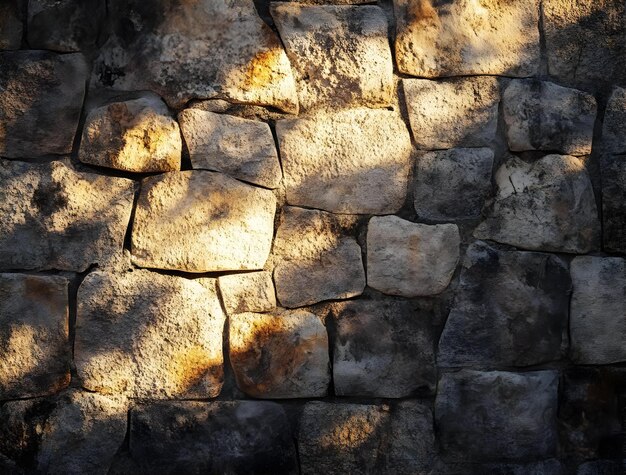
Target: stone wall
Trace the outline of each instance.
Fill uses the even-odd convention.
[[[323,0],[280,2],[241,0],[2,0],[0,14],[0,474],[45,474],[566,474],[623,474],[626,389],[626,88],[626,10],[622,0],[392,0]]]

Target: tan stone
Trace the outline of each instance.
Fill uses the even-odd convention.
[[[260,313],[270,311],[276,307],[276,302],[274,286],[270,272],[263,271],[250,273],[225,275],[218,278],[219,287],[225,309],[228,314],[232,314],[248,312],[256,312]]]
[[[134,183],[130,180],[87,173],[77,172],[69,165],[69,161],[56,161],[44,164],[28,164],[23,162],[0,160],[0,269],[51,269],[84,271],[92,264],[105,265],[122,253],[124,238],[130,218],[133,203]]]
[[[367,234],[367,276],[368,286],[387,294],[411,297],[432,295],[440,293],[449,285],[459,259],[460,237],[458,227],[452,224],[430,225],[413,223],[394,216],[374,217],[369,222]]]
[[[318,316],[303,310],[296,310],[272,314],[261,314],[247,313],[231,316],[229,322],[230,359],[239,388],[251,397],[274,398],[322,397],[327,395],[330,376],[327,331]]]
[[[132,234],[132,248],[133,262],[139,266],[197,272],[235,270],[253,270],[263,268],[271,247],[276,199],[270,191],[247,185],[225,175],[208,171],[185,171],[169,173],[144,179],[136,211]]]
[[[79,160],[85,163],[132,172],[166,172],[180,169],[182,145],[178,123],[170,116],[166,105],[157,97],[147,95],[137,99],[120,102],[114,102],[90,111],[86,119],[79,152]]]
[[[471,0],[461,0],[446,2],[436,2],[432,0],[394,0],[395,16],[398,24],[395,47],[398,69],[403,73],[424,77],[435,77],[488,74],[522,77],[536,75],[540,61],[539,12],[538,0],[482,0],[478,2]]]
[[[207,169],[222,172],[248,182],[269,188],[276,188],[280,182],[282,174],[274,140],[269,125],[265,123],[196,109],[186,109],[179,114],[178,118],[194,169]]]
[[[296,89],[289,62],[278,37],[258,16],[253,1],[206,0],[190,1],[162,0],[148,4],[142,0],[111,0],[108,5],[109,18],[114,32],[102,47],[93,67],[92,83],[97,87],[109,87],[119,90],[152,90],[164,98],[170,106],[180,109],[191,99],[220,98],[238,102],[270,106],[297,114],[298,106]]]
[[[321,108],[331,109],[356,106],[383,107],[390,105],[393,91],[393,64],[388,38],[388,24],[383,10],[377,6],[347,6],[343,5],[305,6],[288,3],[272,3],[271,12],[294,70],[301,110],[310,110]]]
[[[117,274],[96,271],[88,275],[79,288],[76,327],[75,360],[79,376],[85,389],[106,394],[121,394],[133,397],[166,398],[199,398],[214,397],[219,394],[223,380],[222,334],[225,318],[218,299],[215,279],[204,278],[192,280],[174,276],[163,275],[143,270]]]
[[[0,274],[0,355],[0,399],[23,398],[50,394],[60,390],[70,383],[71,348],[69,343],[68,282],[64,277],[18,274]]]
[[[311,304],[325,300],[350,298],[361,294],[365,286],[365,278],[360,247],[354,238],[349,236],[348,232],[356,223],[354,218],[334,215],[325,212],[292,207],[284,207],[274,245],[273,253],[276,261],[274,275],[278,299],[284,307],[297,307]]]
[[[446,149],[456,147],[481,147],[490,145],[495,139],[500,97],[497,78],[492,77],[474,77],[470,78],[450,79],[435,81],[420,79],[406,79],[402,81],[413,137],[418,148],[429,150],[436,149]]]
[[[384,214],[397,212],[402,206],[406,198],[411,148],[409,132],[397,112],[385,110],[354,109],[327,115],[321,114],[308,118],[281,120],[276,123],[288,204],[317,208],[337,213],[360,214]]]

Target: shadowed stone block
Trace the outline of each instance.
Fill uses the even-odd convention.
[[[609,155],[601,157],[602,197],[603,242],[605,251],[626,253],[626,156],[622,155]]]
[[[0,269],[56,269],[83,272],[93,263],[105,265],[117,256],[121,255],[126,231],[130,218],[133,203],[134,185],[131,180],[88,173],[76,172],[67,161],[56,161],[45,164],[28,164],[23,162],[0,160]]]
[[[75,355],[76,366],[83,385],[86,389],[107,394],[122,394],[132,397],[167,398],[201,398],[216,397],[220,392],[223,380],[222,335],[225,318],[218,298],[215,280],[204,278],[192,280],[179,277],[163,275],[143,270],[136,270],[122,274],[114,274],[97,271],[88,275],[79,288],[76,328]]]
[[[0,49],[5,50],[16,50],[20,48],[22,39],[23,27],[21,19],[21,10],[22,0],[5,0],[0,6]]]
[[[186,109],[179,114],[178,118],[194,169],[207,169],[222,172],[242,180],[270,188],[276,188],[281,181],[282,173],[274,140],[269,125],[265,123],[196,109]]]
[[[277,398],[322,397],[327,395],[330,379],[327,331],[318,316],[303,310],[296,310],[269,314],[244,313],[231,316],[229,322],[230,359],[239,388],[250,396],[260,398]]]
[[[244,184],[223,174],[206,171],[185,171],[164,174],[144,179],[136,210],[132,234],[132,261],[139,266],[195,272],[262,269],[268,257],[272,242],[276,199],[270,191]]]
[[[566,264],[556,256],[530,252],[509,252],[499,251],[482,242],[476,242],[469,246],[464,262],[454,304],[448,318],[439,342],[437,361],[441,367],[470,366],[506,367],[513,366],[529,366],[559,359],[567,329],[569,298],[571,283]]]
[[[495,173],[497,192],[493,203],[486,211],[486,219],[474,230],[474,237],[481,239],[488,239],[525,249],[547,251],[579,253],[586,253],[598,245],[600,228],[591,181],[582,160],[572,156],[548,155],[534,162],[526,162],[512,155]]]
[[[473,77],[434,81],[422,79],[406,79],[402,80],[411,128],[416,145],[421,149],[444,149],[456,147],[477,147],[488,146],[495,140],[500,96],[497,78],[491,77]]]
[[[452,224],[432,225],[413,223],[394,216],[372,217],[369,222],[367,234],[367,280],[369,286],[384,293],[406,297],[426,296],[441,293],[449,284],[459,259],[460,236],[457,226]]]
[[[571,305],[570,327],[571,341],[571,355],[573,360],[580,364],[608,364],[626,361],[626,262],[623,258],[582,256],[574,259],[571,265],[571,272],[574,290]]]
[[[334,109],[338,107],[384,107],[391,104],[393,89],[393,63],[389,45],[387,19],[382,9],[375,5],[359,6],[332,5],[316,6],[303,6],[292,3],[272,3],[271,11],[295,74],[300,106],[303,110],[321,108]]]
[[[612,92],[607,104],[603,120],[602,137],[602,144],[605,152],[613,154],[622,154],[626,153],[626,89],[615,87]]]
[[[51,154],[67,154],[71,153],[83,102],[88,69],[85,60],[81,54],[69,54],[61,55],[45,51],[17,51],[13,52],[0,52],[0,132],[0,156],[12,158],[28,158]]]
[[[435,405],[436,422],[439,428],[440,440],[446,458],[462,461],[542,460],[555,454],[557,443],[556,417],[558,390],[558,373],[554,371],[539,371],[523,373],[502,372],[498,371],[484,372],[464,370],[457,373],[445,373],[440,379]]]
[[[522,77],[536,75],[540,61],[539,8],[538,0],[525,0],[519,1],[499,0],[477,3],[473,0],[434,2],[430,0],[394,0],[395,17],[398,23],[395,49],[398,68],[401,73],[425,77],[436,77],[489,74]]]
[[[305,118],[280,120],[276,124],[285,182],[287,202],[292,205],[318,208],[337,213],[358,214],[384,214],[397,212],[402,206],[406,197],[411,148],[409,132],[396,111],[355,109],[338,112],[330,115],[322,114]]]
[[[258,272],[220,276],[218,279],[220,291],[226,312],[231,315],[234,314],[248,312],[267,312],[273,310],[276,306],[276,302],[274,286],[270,272],[263,271]]]
[[[63,277],[0,273],[0,363],[0,400],[39,396],[56,392],[69,385],[70,375],[71,349],[68,334],[69,321],[68,310],[68,281]]]

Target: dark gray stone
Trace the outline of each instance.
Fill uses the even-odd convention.
[[[531,252],[509,252],[499,251],[482,242],[477,242],[469,246],[464,262],[455,301],[440,339],[437,360],[439,365],[446,367],[486,366],[490,367],[529,366],[559,359],[567,330],[569,299],[571,283],[567,266],[560,258],[551,255]]]
[[[626,155],[612,155],[603,157],[601,161],[602,189],[602,201],[603,241],[604,249],[609,252],[615,252],[626,253]]]
[[[611,95],[608,100],[603,120],[602,139],[602,144],[604,152],[611,154],[622,154],[626,153],[626,89],[615,87]]]
[[[69,154],[72,150],[73,142],[77,129],[85,92],[85,85],[88,71],[86,62],[81,54],[69,54],[61,55],[45,51],[16,51],[14,52],[0,52],[0,138],[0,156],[12,158],[33,157],[49,154]]]
[[[626,459],[622,460],[597,460],[583,463],[577,468],[576,475],[623,475],[626,468]]]
[[[142,406],[131,411],[130,453],[135,465],[133,473],[142,474],[151,474],[155,473],[176,475],[181,473],[242,474],[297,474],[298,470],[295,449],[290,428],[285,413],[279,405],[271,402],[244,401],[220,402],[194,402],[164,403]]]
[[[433,339],[430,316],[409,302],[388,300],[380,301],[366,301],[360,300],[340,303],[333,305],[333,311],[336,321],[336,333],[334,347],[333,376],[336,394],[342,396],[405,397],[419,390],[432,391],[436,382]]]
[[[441,444],[446,458],[465,462],[514,461],[524,461],[541,460],[554,455],[557,445],[556,417],[558,389],[558,373],[554,371],[539,371],[523,373],[515,373],[495,371],[487,372],[465,370],[457,373],[446,373],[440,378],[435,405],[436,422],[439,430]]]
[[[23,27],[21,19],[23,0],[4,0],[0,5],[0,50],[15,50],[20,48],[22,39]]]

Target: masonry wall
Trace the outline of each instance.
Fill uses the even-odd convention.
[[[621,474],[625,471],[626,341],[626,29],[623,0],[416,0],[277,2],[242,0],[3,0],[0,9],[0,472],[10,474],[283,474]]]

